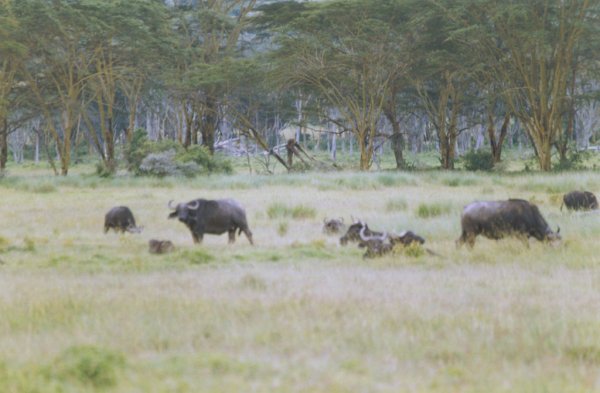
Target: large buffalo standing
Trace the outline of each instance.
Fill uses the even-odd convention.
[[[560,240],[560,227],[555,233],[551,230],[546,221],[542,216],[537,206],[527,201],[519,199],[511,199],[504,201],[473,202],[464,208],[461,219],[462,233],[457,242],[457,246],[467,243],[472,248],[478,235],[482,235],[491,239],[500,239],[506,236],[517,236],[526,239],[533,237],[541,241],[549,241]]]
[[[599,208],[598,202],[595,195],[591,192],[587,191],[573,191],[568,193],[563,196],[563,202],[560,208],[562,212],[563,204],[569,210],[595,210]]]
[[[252,234],[248,227],[245,210],[238,202],[232,199],[223,199],[215,200],[197,199],[186,203],[180,203],[173,207],[171,200],[168,206],[175,211],[169,214],[168,219],[177,218],[187,226],[191,231],[194,243],[199,243],[202,241],[204,234],[215,234],[219,235],[228,232],[229,238],[229,243],[234,243],[236,229],[239,233],[244,232],[250,243],[253,245]]]

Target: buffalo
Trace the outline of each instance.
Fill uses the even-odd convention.
[[[360,231],[364,228],[363,235],[368,237],[375,236],[380,236],[384,234],[381,232],[371,231],[368,226],[365,222],[359,220],[351,225],[350,226],[344,236],[340,237],[340,244],[345,245],[349,242],[357,242],[361,241]]]
[[[366,258],[371,258],[384,255],[392,252],[395,247],[406,247],[414,244],[421,245],[425,243],[425,239],[411,231],[405,231],[399,234],[393,234],[389,235],[386,233],[379,235],[366,236],[366,227],[364,226],[360,229],[359,234],[360,238],[359,247],[367,249],[363,257]],[[427,249],[426,251],[431,255],[438,255]]]
[[[111,209],[105,216],[104,229],[104,233],[108,233],[108,230],[112,228],[116,232],[121,232],[140,233],[144,227],[137,227],[133,214],[130,209],[126,206],[118,206]]]
[[[552,231],[541,214],[537,206],[525,200],[517,199],[510,199],[506,201],[492,201],[474,202],[464,207],[461,218],[462,234],[456,243],[458,248],[465,243],[472,248],[478,235],[482,235],[488,238],[497,240],[509,236],[521,237],[528,245],[527,241],[531,236],[541,241],[560,241],[560,227],[556,232]]]
[[[344,226],[344,223],[343,218],[339,217],[341,218],[335,219],[326,219],[326,218],[322,221],[324,222],[323,227],[323,233],[330,235],[339,233],[343,230]]]
[[[598,209],[598,202],[595,195],[591,192],[587,191],[573,191],[568,193],[563,196],[563,203],[561,204],[560,211],[565,205],[568,210],[594,210]]]
[[[162,254],[171,252],[175,250],[175,248],[172,242],[168,240],[162,240],[152,239],[150,240],[149,241],[149,252],[153,254]]]
[[[175,210],[169,214],[168,219],[177,218],[188,227],[191,232],[194,243],[201,243],[203,239],[204,234],[214,234],[218,235],[228,232],[230,244],[235,242],[235,233],[237,229],[239,236],[243,231],[250,243],[253,244],[252,233],[248,227],[245,210],[238,202],[232,199],[223,199],[215,200],[197,199],[184,203],[180,203],[175,206],[171,205],[173,201],[169,201],[168,208]]]

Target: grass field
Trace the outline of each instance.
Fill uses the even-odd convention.
[[[588,172],[553,174],[487,174],[428,172],[329,173],[268,176],[250,175],[163,180],[122,176],[106,180],[75,171],[68,178],[55,178],[41,172],[15,170],[0,182],[0,392],[582,392],[600,391],[600,215],[559,212],[562,193],[576,188],[600,192],[600,173]],[[504,199],[515,196],[536,202],[552,228],[561,227],[562,245],[554,248],[532,240],[528,249],[518,239],[495,242],[479,238],[473,251],[455,249],[462,206],[474,200]],[[203,246],[194,246],[188,230],[179,222],[166,219],[168,200],[184,201],[196,198],[234,197],[245,206],[256,245],[251,247],[243,236],[229,247],[226,236],[206,236]],[[342,216],[349,223],[351,215],[366,220],[372,228],[390,231],[413,230],[427,239],[426,245],[443,257],[396,255],[365,261],[357,246],[339,247],[338,238],[321,234],[322,218]],[[104,214],[114,205],[128,205],[145,228],[141,235],[102,234]],[[148,254],[147,243],[150,238],[169,239],[178,247],[175,253],[159,256]]]

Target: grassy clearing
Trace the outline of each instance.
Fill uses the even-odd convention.
[[[600,242],[600,215],[559,212],[560,194],[568,188],[600,191],[600,175],[593,173],[499,175],[431,172],[362,174],[345,172],[332,174],[300,174],[273,177],[238,175],[189,180],[177,179],[156,180],[121,177],[106,180],[78,174],[65,179],[38,175],[6,177],[0,180],[2,226],[0,237],[0,392],[168,392],[237,392],[241,391],[322,392],[370,391],[477,392],[600,391]],[[516,239],[496,242],[478,238],[475,250],[455,249],[461,207],[472,201],[510,198],[518,197],[536,201],[551,227],[560,226],[565,242],[555,249],[532,240],[529,249]],[[211,198],[234,197],[246,207],[256,246],[250,246],[244,236],[228,247],[227,236],[206,236],[202,246],[195,246],[186,227],[175,220],[167,220],[167,200],[184,201],[199,197]],[[408,228],[428,239],[425,245],[441,257],[410,249],[376,260],[364,260],[357,246],[340,247],[338,238],[321,233],[322,218],[343,216],[348,223],[351,215],[366,220],[373,229],[399,232]],[[114,205],[129,205],[145,230],[141,235],[102,233],[104,214]],[[152,238],[172,240],[177,251],[166,255],[149,255],[146,242]]]

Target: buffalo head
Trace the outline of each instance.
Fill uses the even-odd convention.
[[[194,220],[194,213],[199,207],[200,203],[197,201],[193,201],[186,203],[180,203],[176,205],[173,205],[173,200],[169,200],[168,207],[173,210],[168,216],[169,220],[170,219],[178,218],[180,222],[188,223]]]

